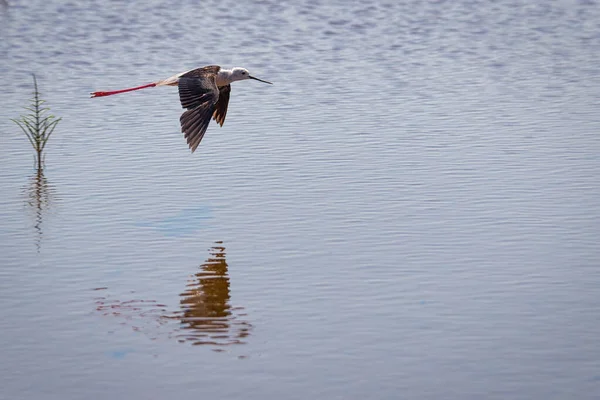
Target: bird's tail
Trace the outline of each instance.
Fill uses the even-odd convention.
[[[122,93],[133,91],[156,86],[156,83],[152,83],[144,85],[120,90],[110,91],[100,91],[92,92],[91,95],[92,98],[96,97],[100,97],[112,95]]]

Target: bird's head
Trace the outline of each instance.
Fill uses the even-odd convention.
[[[250,79],[257,80],[266,83],[271,84],[273,83],[263,80],[259,79],[255,77],[251,76],[248,70],[244,68],[236,67],[231,70],[231,82],[236,81]]]

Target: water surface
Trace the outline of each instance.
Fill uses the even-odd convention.
[[[50,0],[0,4],[0,70],[4,83],[0,96],[0,339],[0,397],[26,399],[211,397],[215,398],[432,399],[596,399],[600,392],[599,303],[600,175],[600,8],[595,1],[553,1],[537,4],[521,1],[304,2],[285,5],[278,2],[65,2]],[[211,125],[197,152],[191,155],[179,130],[180,106],[175,88],[159,88],[90,100],[88,92],[135,86],[206,64],[247,67],[256,76],[276,83],[235,82],[225,126]],[[22,113],[31,93],[31,73],[35,73],[47,104],[62,120],[48,145],[44,172],[35,172],[30,144],[10,119]]]

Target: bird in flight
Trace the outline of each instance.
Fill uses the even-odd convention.
[[[158,86],[178,86],[180,100],[182,107],[187,110],[180,116],[181,129],[192,152],[196,150],[206,131],[211,117],[222,127],[227,111],[231,88],[230,84],[235,81],[251,79],[270,84],[273,83],[251,76],[245,68],[224,69],[219,66],[211,65],[180,73],[166,79],[140,86],[120,90],[91,92],[91,98],[100,97]]]

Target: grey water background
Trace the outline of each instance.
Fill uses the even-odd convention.
[[[600,5],[595,1],[306,1],[283,3],[276,1],[13,1],[0,5],[0,301],[0,399],[159,399],[189,396],[224,399],[566,399],[596,399],[600,394],[600,245]],[[180,107],[176,88],[159,88],[91,100],[88,92],[132,87],[206,64],[242,66],[274,86],[251,81],[234,83],[225,126],[211,125],[197,152],[191,155],[179,130]],[[30,97],[33,71],[53,113],[63,118],[48,145],[44,174],[34,172],[31,146],[10,119],[18,116]]]

